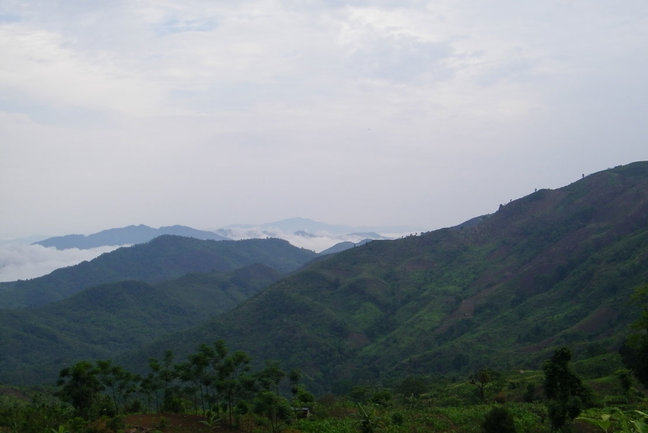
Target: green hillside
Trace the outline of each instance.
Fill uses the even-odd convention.
[[[45,276],[34,279],[0,284],[0,308],[16,308],[42,305],[63,299],[83,289],[101,284],[130,280],[149,282],[157,282],[178,277],[186,273],[227,272],[253,264],[263,264],[271,267],[280,272],[291,272],[316,257],[314,252],[292,246],[288,242],[278,239],[259,239],[232,241],[201,240],[165,234],[147,243],[119,249],[102,255],[88,262],[57,270]]]
[[[97,286],[80,292],[62,301],[39,307],[0,311],[0,383],[24,383],[53,382],[61,368],[77,360],[107,358],[149,343],[158,337],[194,326],[232,308],[277,280],[281,274],[267,266],[253,265],[228,273],[189,274],[177,279],[154,284],[134,281],[128,281]]]
[[[407,375],[472,371],[477,368],[537,367],[556,345],[568,344],[578,358],[616,349],[637,311],[627,302],[634,287],[648,280],[648,163],[640,162],[597,173],[558,190],[542,190],[501,207],[499,211],[472,224],[439,230],[394,241],[374,241],[311,264],[308,268],[280,281],[242,305],[203,326],[158,342],[145,352],[122,358],[135,364],[170,347],[182,355],[190,352],[197,342],[221,339],[259,359],[280,359],[289,367],[298,367],[321,390],[347,387],[351,384],[401,378]]]

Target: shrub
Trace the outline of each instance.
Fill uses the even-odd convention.
[[[513,418],[509,411],[503,407],[495,407],[489,411],[482,425],[482,430],[486,433],[515,433],[516,431]]]

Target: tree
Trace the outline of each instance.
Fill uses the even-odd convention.
[[[233,410],[243,396],[243,395],[252,391],[254,379],[246,374],[250,368],[251,359],[245,352],[238,351],[226,358],[223,363],[219,376],[218,387],[224,398],[228,417],[228,424],[233,425]]]
[[[137,376],[131,373],[120,366],[112,364],[111,360],[98,360],[96,364],[97,375],[103,390],[108,393],[112,402],[114,414],[119,414],[121,408],[126,406],[126,402],[129,395],[134,392],[136,388]]]
[[[289,372],[288,377],[290,382],[291,392],[293,395],[294,398],[298,392],[299,387],[299,383],[302,377],[301,372],[297,369],[293,369]]]
[[[263,390],[267,390],[272,391],[278,394],[279,392],[279,385],[281,381],[287,374],[282,370],[279,361],[266,361],[265,368],[257,373],[257,380],[260,386]]]
[[[210,408],[215,408],[218,413],[220,410],[220,397],[218,394],[218,383],[223,374],[224,363],[228,353],[228,350],[223,340],[218,340],[209,345],[205,344],[201,344],[199,348],[199,353],[204,356],[208,364],[203,374],[202,382],[205,387],[207,395],[207,399],[210,404]]]
[[[408,376],[402,380],[395,389],[396,393],[400,394],[406,397],[413,397],[418,398],[422,394],[428,391],[429,386],[427,381],[424,377],[420,376]]]
[[[187,389],[195,398],[199,398],[200,402],[199,406],[204,415],[208,411],[206,406],[208,389],[212,382],[208,374],[207,370],[210,361],[209,352],[206,345],[201,345],[197,353],[189,355],[188,361],[177,366],[177,374],[181,381],[190,384]],[[194,401],[194,406],[198,407],[197,401]]]
[[[296,369],[292,369],[288,376],[290,382],[290,386],[292,397],[292,402],[294,407],[312,406],[315,401],[315,396],[304,387],[300,382],[302,376],[300,371]]]
[[[477,386],[477,391],[481,402],[484,403],[486,400],[486,391],[489,385],[499,377],[498,373],[491,369],[486,368],[482,368],[476,373],[470,376],[470,382]]]
[[[544,385],[544,389],[548,400],[547,405],[552,430],[556,431],[561,430],[563,431],[568,430],[568,422],[577,417],[585,406],[590,403],[591,397],[590,393],[583,385],[581,379],[572,372],[569,366],[569,362],[571,359],[571,353],[569,349],[565,347],[561,347],[555,351],[550,360],[546,361],[543,367],[545,376]]]
[[[178,412],[179,408],[179,402],[172,388],[172,384],[177,376],[177,369],[173,363],[174,356],[172,351],[166,350],[164,356],[162,363],[153,358],[149,359],[149,367],[151,371],[145,384],[149,386],[155,396],[157,410],[170,411]],[[162,394],[162,405],[160,405],[160,391]]]
[[[79,415],[87,419],[90,417],[90,410],[95,402],[98,395],[103,388],[98,378],[98,373],[96,368],[88,361],[81,361],[70,367],[65,368],[60,371],[57,384],[60,388],[58,395],[65,401],[69,402],[78,411]]]
[[[293,415],[292,409],[287,399],[272,391],[266,390],[258,393],[254,402],[254,413],[263,417],[267,422],[272,433],[280,432],[282,424],[290,420]]]
[[[632,371],[637,380],[643,384],[643,386],[648,388],[648,283],[636,289],[632,297],[633,301],[641,306],[642,310],[640,317],[637,321],[633,323],[633,328],[638,331],[626,338],[626,339],[620,350],[620,352],[624,365]]]

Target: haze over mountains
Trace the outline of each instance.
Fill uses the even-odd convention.
[[[224,240],[228,238],[209,231],[197,230],[190,227],[182,226],[178,225],[165,227],[161,227],[157,229],[143,225],[133,226],[126,226],[128,227],[108,229],[88,236],[75,234],[48,238],[34,243],[47,247],[54,247],[57,249],[64,249],[73,248],[86,249],[104,246],[117,246],[144,243],[162,235],[176,235],[201,239]]]
[[[203,239],[221,240],[234,239],[239,240],[243,239],[271,237],[285,239],[297,246],[311,249],[317,252],[341,242],[357,242],[369,239],[388,239],[412,232],[413,228],[404,226],[394,227],[357,227],[324,223],[305,218],[293,218],[259,225],[242,224],[234,225],[212,231],[200,230],[189,227],[177,225],[173,226],[154,228],[144,225],[133,225],[125,227],[108,229],[87,236],[77,234],[53,237],[38,241],[33,244],[60,249],[78,248],[86,249],[104,246],[117,246],[143,243],[165,234],[175,235]]]
[[[118,250],[86,263],[35,280],[0,284],[0,299],[4,308],[0,338],[0,365],[6,382],[41,381],[70,359],[82,356],[104,356],[101,347],[109,347],[122,364],[143,369],[148,358],[171,348],[180,358],[194,350],[201,343],[224,339],[232,349],[244,350],[258,360],[277,359],[287,368],[301,368],[309,384],[319,391],[346,390],[353,384],[387,382],[415,374],[464,374],[477,368],[536,368],[556,345],[568,344],[578,358],[615,352],[638,312],[628,301],[633,290],[648,280],[648,162],[639,162],[593,174],[557,190],[544,189],[502,206],[496,213],[477,218],[458,226],[392,240],[376,240],[354,248],[324,256],[277,239],[214,241],[164,235],[148,243]],[[185,321],[183,313],[200,304],[196,299],[222,292],[223,286],[215,282],[214,272],[234,272],[252,265],[265,266],[254,271],[261,283],[218,310],[224,314],[201,317],[201,323]],[[83,310],[99,315],[97,304],[116,312],[131,312],[124,315],[103,315],[105,322],[94,335],[70,328],[73,322],[84,328]],[[123,340],[124,329],[118,317],[126,318],[129,332],[156,327],[165,332],[145,336],[130,345]],[[62,342],[64,355],[53,348],[35,353],[39,338]],[[172,289],[159,297],[159,306],[148,297],[167,283]],[[268,267],[284,275],[278,280],[262,277]],[[182,312],[175,314],[158,314],[176,303]],[[229,278],[230,288],[239,284],[237,278]],[[182,277],[188,271],[195,276]]]
[[[259,225],[240,224],[210,231],[197,229],[179,225],[154,228],[142,224],[110,229],[87,235],[75,234],[28,240],[31,246],[22,240],[0,243],[0,282],[39,277],[62,267],[75,265],[85,260],[91,260],[103,253],[111,251],[119,246],[130,245],[146,242],[158,236],[166,234],[213,240],[263,238],[270,237],[284,239],[296,246],[319,252],[332,248],[335,252],[373,239],[392,239],[411,233],[415,229],[406,227],[359,227],[328,224],[304,218],[293,218]]]

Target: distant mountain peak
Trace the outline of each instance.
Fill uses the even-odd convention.
[[[205,240],[225,240],[229,238],[213,232],[195,229],[187,226],[177,225],[162,227],[156,229],[143,224],[107,229],[87,236],[76,234],[63,236],[53,237],[33,243],[47,247],[54,247],[57,249],[64,249],[73,248],[86,249],[104,246],[114,246],[138,244],[147,242],[161,235],[175,235]]]

